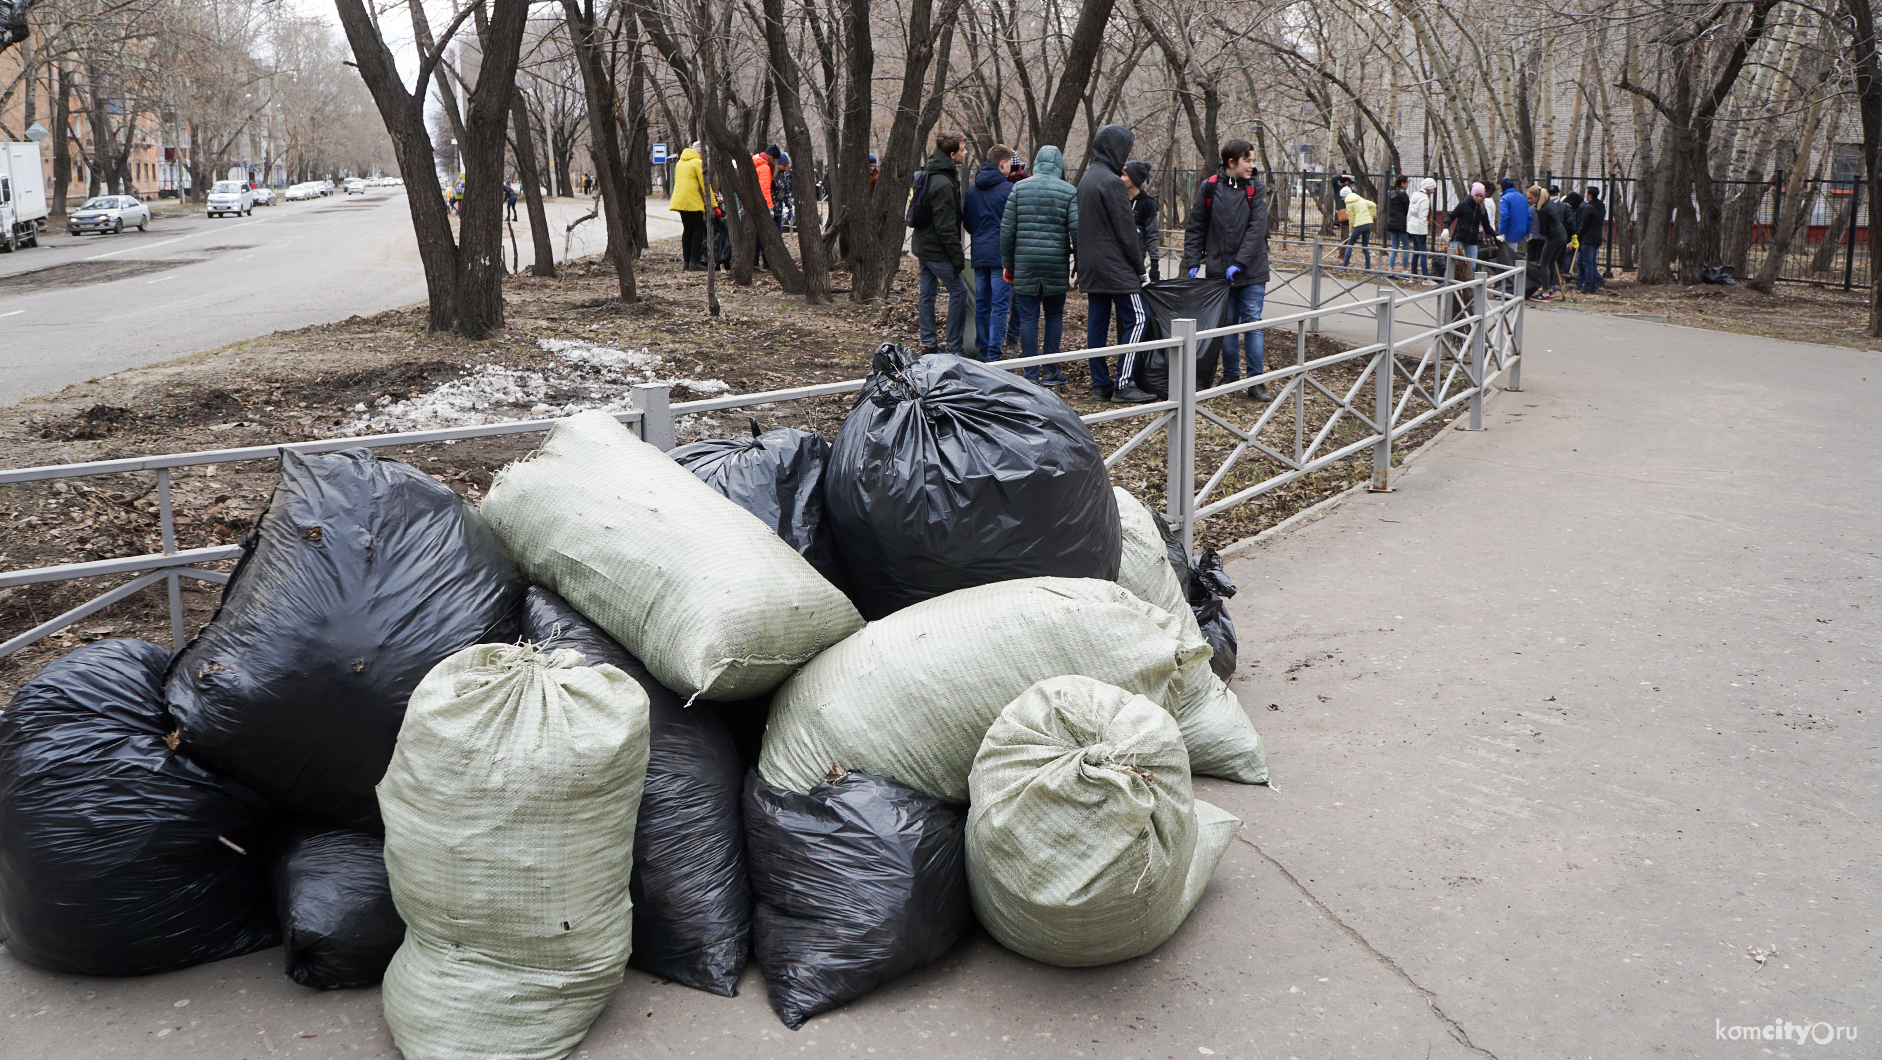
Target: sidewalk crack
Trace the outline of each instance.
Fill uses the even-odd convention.
[[[1235,839],[1249,847],[1281,873],[1315,908],[1365,951],[1421,996],[1435,1016],[1444,1024],[1451,1037],[1462,1046],[1482,1056],[1497,1060],[1494,1053],[1474,1043],[1462,1026],[1442,1009],[1437,995],[1414,980],[1396,961],[1379,950],[1314,894],[1288,869],[1254,842],[1238,834]]]

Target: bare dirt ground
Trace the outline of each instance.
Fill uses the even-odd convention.
[[[906,269],[887,307],[839,302],[816,308],[783,296],[768,275],[744,289],[720,282],[721,317],[704,313],[703,274],[680,272],[677,240],[655,244],[640,264],[641,303],[625,307],[612,299],[612,271],[593,261],[580,262],[553,281],[518,275],[506,281],[507,330],[484,343],[425,333],[418,307],[272,335],[148,368],[123,372],[0,410],[0,467],[20,467],[274,443],[403,429],[426,424],[371,426],[454,383],[548,376],[543,405],[491,408],[492,419],[532,418],[585,395],[539,339],[655,354],[678,402],[720,391],[743,393],[862,377],[881,341],[917,344],[913,283]],[[154,473],[137,473],[62,482],[0,486],[0,570],[161,552]],[[172,481],[180,549],[236,542],[264,512],[278,472],[273,460],[180,468]],[[81,643],[112,635],[168,642],[166,591],[161,583],[0,662],[0,694],[8,694],[46,662]],[[1367,479],[1364,455],[1319,471],[1198,526],[1198,543],[1221,548]],[[497,469],[532,450],[539,436],[527,434],[389,450],[476,501]],[[0,634],[17,634],[106,590],[116,579],[0,589]],[[760,427],[795,426],[833,437],[852,401],[846,396],[765,406],[755,411]],[[1165,490],[1160,436],[1115,467],[1113,480],[1146,501],[1160,502]],[[1205,480],[1241,440],[1207,422],[1199,435],[1197,467]],[[749,430],[745,416],[718,414],[681,421],[681,441]],[[190,632],[213,615],[220,588],[185,578],[183,594]],[[1085,364],[1066,365],[1074,383],[1059,392],[1083,413],[1116,407],[1091,401]],[[1275,473],[1277,465],[1250,459],[1224,478],[1215,498]],[[1290,404],[1260,437],[1284,452],[1293,445],[1294,415]],[[1364,423],[1345,415],[1329,431],[1322,452],[1364,436]],[[1246,429],[1264,408],[1238,397],[1220,403],[1221,415]],[[1064,346],[1083,345],[1083,299],[1068,300]],[[1096,428],[1107,453],[1126,441],[1142,424],[1125,421]],[[1309,440],[1335,405],[1315,390],[1304,411]],[[1343,395],[1360,376],[1354,366],[1318,375],[1331,392]],[[1293,360],[1294,335],[1272,336],[1269,365]],[[1406,453],[1444,426],[1436,420],[1406,438],[1397,452]],[[1310,335],[1308,357],[1337,352],[1339,344]],[[1369,415],[1370,383],[1353,404]]]

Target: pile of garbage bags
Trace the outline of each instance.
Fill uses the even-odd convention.
[[[1191,773],[1264,783],[1266,750],[1227,682],[1237,644],[1221,600],[1235,592],[1212,553],[1187,558],[1156,514],[1110,484],[1095,438],[1056,394],[983,364],[888,347],[834,442],[787,428],[659,452],[604,412],[557,423],[535,454],[500,471],[479,509],[411,465],[363,450],[282,458],[282,479],[211,620],[180,653],[132,640],[92,643],[45,668],[0,714],[0,934],[17,957],[60,972],[147,975],[284,944],[286,973],[318,990],[383,984],[384,1015],[406,1057],[562,1057],[574,1050],[633,966],[664,979],[729,997],[754,959],[776,1013],[791,1028],[946,955],[977,921],[1012,950],[1058,965],[1095,965],[1149,953],[1176,931],[1200,897],[1240,821],[1192,796]]]

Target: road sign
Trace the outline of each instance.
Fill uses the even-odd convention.
[[[667,145],[664,143],[656,143],[652,145],[652,162],[655,164],[665,164],[667,160]]]
[[[35,143],[42,142],[50,136],[49,130],[41,123],[35,122],[26,132],[27,139]]]

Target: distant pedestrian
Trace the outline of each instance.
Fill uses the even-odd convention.
[[[582,192],[585,197],[592,194],[593,183],[592,178],[589,174],[584,173],[582,177],[581,184]]]
[[[946,132],[935,137],[935,148],[920,174],[920,196],[910,201],[912,236],[911,245],[919,267],[918,316],[922,353],[963,354],[963,338],[972,296],[963,277],[967,264],[961,241],[962,202],[959,173],[968,156],[961,137]],[[939,289],[945,287],[949,298],[945,337],[937,333],[936,306]]]
[[[1408,222],[1411,198],[1408,188],[1410,177],[1400,174],[1395,179],[1386,199],[1386,237],[1388,245],[1387,273],[1406,279],[1411,271],[1411,244],[1408,232]]]
[[[1269,206],[1266,187],[1254,175],[1253,144],[1238,138],[1224,143],[1219,151],[1220,167],[1200,186],[1186,218],[1182,267],[1189,277],[1222,277],[1230,284],[1228,324],[1260,321],[1270,274],[1267,245]],[[1222,375],[1224,383],[1242,379],[1244,367],[1250,377],[1264,373],[1264,331],[1256,330],[1223,340]],[[1270,400],[1263,383],[1246,392],[1255,401]],[[1213,385],[1213,378],[1198,378],[1198,387]]]
[[[1111,320],[1116,315],[1119,345],[1143,341],[1148,320],[1141,293],[1143,250],[1122,177],[1135,135],[1121,125],[1106,125],[1097,132],[1091,147],[1091,162],[1078,183],[1078,282],[1087,297],[1087,348],[1110,346]],[[1135,351],[1120,354],[1115,382],[1105,357],[1089,358],[1094,399],[1119,403],[1146,403],[1156,398],[1134,384],[1138,355]]]
[[[1550,301],[1560,292],[1560,264],[1562,253],[1571,236],[1574,222],[1564,201],[1549,195],[1545,190],[1542,194],[1542,203],[1538,211],[1538,227],[1542,242],[1540,261],[1542,265],[1544,289],[1539,300]]]
[[[1070,286],[1071,263],[1078,248],[1079,211],[1077,190],[1063,178],[1062,154],[1057,146],[1041,146],[1032,163],[1033,174],[1015,184],[1005,203],[1000,230],[1000,248],[1004,277],[1013,289],[1011,319],[1017,318],[1022,357],[1057,355],[1060,351],[1065,303]],[[1068,382],[1061,365],[1052,364],[1042,372],[1037,366],[1024,369],[1025,378],[1049,387],[1062,386]],[[1045,314],[1043,350],[1040,344],[1040,312]]]
[[[1437,184],[1432,178],[1424,178],[1419,183],[1418,189],[1410,195],[1407,208],[1406,229],[1412,250],[1410,271],[1413,276],[1431,277],[1433,273],[1430,257],[1427,253],[1429,237],[1433,229],[1436,210],[1433,195]]]
[[[1158,220],[1158,200],[1145,190],[1150,176],[1150,165],[1140,159],[1126,162],[1123,178],[1130,200],[1139,239],[1144,248],[1143,283],[1160,282],[1161,235]]]
[[[518,199],[518,194],[516,186],[510,183],[505,183],[504,188],[507,211],[507,220],[513,222],[517,220],[516,208]]]
[[[1487,191],[1482,183],[1472,183],[1469,197],[1451,212],[1449,231],[1453,245],[1461,249],[1465,258],[1472,263],[1480,258],[1482,247],[1494,240],[1495,233],[1485,202]],[[1459,279],[1470,279],[1475,274],[1471,265],[1465,265]]]
[[[683,271],[703,271],[709,268],[706,219],[706,190],[700,153],[697,142],[681,151],[674,175],[674,187],[669,209],[680,214],[682,225],[682,243]]]
[[[872,196],[880,174],[880,167],[878,157],[873,153],[869,153],[868,158],[869,187]]]
[[[1363,250],[1365,269],[1371,269],[1370,245],[1378,209],[1377,204],[1361,195],[1355,187],[1350,186],[1342,190],[1343,199],[1349,220],[1350,233],[1342,243],[1341,266],[1348,266],[1355,244]]]
[[[1525,257],[1528,240],[1534,228],[1534,220],[1527,196],[1516,184],[1513,178],[1505,177],[1500,180],[1502,191],[1499,197],[1496,218],[1497,235],[1510,256],[1505,265],[1519,263]],[[1512,297],[1517,293],[1516,280],[1512,277],[1508,292]]]
[[[1598,267],[1598,250],[1603,240],[1606,209],[1597,186],[1590,185],[1585,190],[1585,197],[1577,217],[1577,232],[1580,246],[1576,266],[1577,289],[1585,293],[1594,293],[1604,282]]]
[[[1013,151],[1005,145],[995,145],[986,154],[963,198],[965,221],[972,243],[972,265],[975,277],[974,303],[976,344],[981,361],[1000,361],[1010,328],[1011,287],[1004,277],[1001,248],[1001,228],[1007,201],[1014,186],[1006,180],[1012,164]]]

